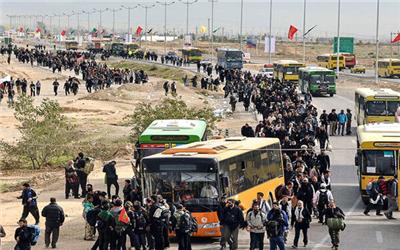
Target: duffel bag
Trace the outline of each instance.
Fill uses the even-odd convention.
[[[329,229],[334,230],[340,230],[344,227],[343,223],[344,225],[343,219],[339,218],[328,218],[327,221],[327,225]]]

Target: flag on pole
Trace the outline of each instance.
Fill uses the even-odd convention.
[[[37,27],[35,31],[35,33],[40,33],[41,31],[40,27]]]
[[[289,40],[293,40],[295,34],[298,30],[295,26],[291,25],[290,26],[288,33],[288,38]]]
[[[62,35],[60,36],[65,36],[66,34],[66,30],[62,30],[60,34]]]
[[[97,29],[94,27],[91,32],[92,33],[97,33]]]
[[[313,27],[308,30],[308,31],[304,33],[304,37],[309,33],[316,27],[318,26],[316,25],[313,26]]]
[[[140,36],[143,30],[141,26],[138,26],[136,32],[136,36]]]
[[[125,209],[126,208],[122,208],[122,210],[120,212],[118,220],[121,222],[123,222],[123,223],[127,224],[131,221],[130,220]]]
[[[200,26],[200,31],[199,29],[200,33],[205,34],[203,33],[207,33],[207,27],[203,25]]]
[[[146,32],[149,34],[153,31],[152,27],[151,29]]]
[[[267,53],[275,53],[275,47],[276,41],[275,37],[271,37],[271,39],[268,35],[266,36],[265,37],[265,50],[263,50]]]
[[[398,33],[396,37],[391,41],[391,43],[395,43],[400,41],[400,33]]]
[[[107,31],[105,29],[102,29],[101,34],[103,34]]]
[[[23,26],[22,28],[21,26],[19,29],[19,32],[23,32],[24,30]]]
[[[221,27],[216,28],[213,32],[214,33],[216,33],[219,29],[220,31]]]

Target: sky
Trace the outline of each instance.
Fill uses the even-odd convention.
[[[52,15],[77,11],[110,8],[119,9],[121,5],[134,6],[138,3],[147,4],[156,3],[156,7],[148,10],[148,27],[156,31],[162,32],[164,23],[164,6],[153,1],[144,0],[138,1],[129,1],[61,0],[0,0],[0,23],[8,26],[9,18],[5,15]],[[341,36],[351,36],[361,39],[374,39],[376,27],[377,0],[341,0]],[[318,26],[309,34],[315,37],[334,37],[337,33],[337,18],[338,0],[307,0],[306,9],[306,31],[314,25]],[[304,0],[272,0],[272,34],[286,36],[289,26],[294,25],[302,32],[303,12]],[[243,0],[243,34],[264,34],[268,32],[269,26],[269,0]],[[214,29],[221,27],[219,31],[229,35],[235,35],[239,33],[240,21],[240,0],[217,0],[214,5]],[[400,0],[380,0],[380,21],[379,30],[380,40],[389,40],[391,32],[400,32]],[[199,0],[189,7],[189,30],[193,32],[202,25],[207,26],[208,20],[211,16],[211,0]],[[167,7],[167,28],[171,33],[174,29],[176,33],[184,33],[186,25],[186,5],[179,0],[175,0],[173,4]],[[115,23],[116,30],[126,31],[128,23],[128,11],[124,9],[116,12]],[[145,12],[143,8],[138,7],[131,14],[131,27],[144,26]],[[102,14],[102,21],[104,28],[110,30],[112,26],[112,12],[108,11]],[[99,25],[99,13],[90,14],[89,24],[91,28]],[[80,26],[88,27],[87,15],[80,14]],[[73,15],[70,19],[70,26],[77,28],[77,17]],[[62,17],[61,22],[62,29],[67,26],[67,17]],[[58,18],[53,18],[53,25],[58,26]],[[29,18],[22,18],[22,22],[28,23]],[[46,23],[50,23],[48,17]]]

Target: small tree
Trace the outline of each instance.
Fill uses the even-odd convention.
[[[1,165],[6,166],[11,162],[18,162],[22,164],[31,164],[32,169],[37,169],[63,156],[69,156],[72,148],[71,144],[74,134],[74,127],[68,123],[66,117],[61,114],[61,108],[57,102],[45,98],[39,106],[34,106],[32,98],[28,97],[21,97],[15,104],[15,111],[14,116],[20,123],[19,130],[21,137],[15,145],[9,144],[2,142],[1,148],[5,156]]]
[[[133,114],[129,115],[125,118],[127,120],[128,124],[132,126],[132,132],[133,140],[136,140],[141,133],[155,120],[168,119],[197,119],[206,121],[209,129],[214,129],[217,119],[214,115],[212,109],[207,107],[201,108],[200,109],[188,107],[184,101],[175,99],[164,99],[161,104],[153,105],[149,103],[140,103],[134,111]]]

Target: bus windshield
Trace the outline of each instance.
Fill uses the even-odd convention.
[[[214,210],[207,205],[215,206],[219,193],[217,182],[217,165],[214,159],[206,158],[202,159],[200,158],[194,159],[176,158],[151,158],[142,160],[144,172],[146,194],[160,194],[169,202],[183,202],[186,204],[193,204],[194,207],[201,206],[196,209],[205,212]]]
[[[288,67],[284,67],[284,72],[288,74],[296,74],[298,70],[298,67],[290,66]]]
[[[368,101],[366,105],[366,113],[369,115],[383,116],[386,115],[386,102],[384,101]]]
[[[400,101],[388,101],[387,104],[387,111],[388,115],[395,115],[395,114],[397,110],[399,106],[400,108]]]
[[[393,176],[396,172],[398,164],[396,160],[396,152],[392,150],[367,150],[363,151],[362,158],[362,170],[363,174],[380,175]]]
[[[189,50],[187,53],[188,55],[193,56],[201,56],[202,54],[200,50]]]
[[[393,62],[392,60],[392,66],[400,66],[400,62]]]
[[[227,51],[226,54],[226,61],[231,62],[242,61],[243,56],[241,51]]]

